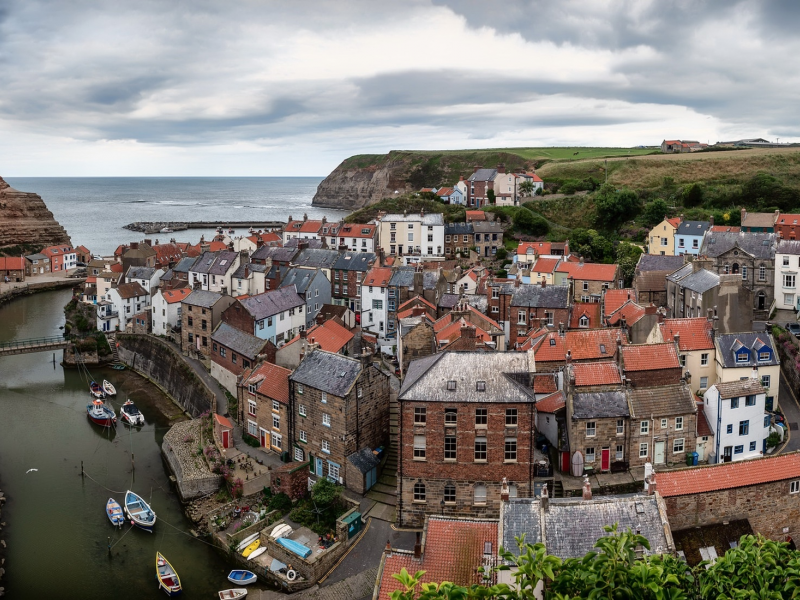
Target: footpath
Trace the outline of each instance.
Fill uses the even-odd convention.
[[[277,591],[265,590],[258,591],[254,590],[248,593],[248,597],[260,600],[364,600],[372,597],[379,566],[375,566],[331,585],[323,587],[316,585],[306,590],[288,595]]]

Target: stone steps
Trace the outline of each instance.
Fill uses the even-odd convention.
[[[388,495],[392,495],[396,494],[396,486],[389,485],[382,483],[379,479],[378,483],[374,484],[370,491],[371,492],[373,491],[379,493]]]
[[[367,492],[366,497],[379,503],[391,506],[393,507],[396,506],[396,496],[376,491],[375,492],[373,488]]]

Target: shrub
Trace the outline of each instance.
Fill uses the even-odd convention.
[[[288,495],[282,492],[269,498],[268,503],[268,508],[270,511],[275,510],[285,513],[292,509],[292,502]]]
[[[507,257],[507,251],[504,247],[500,247],[497,251],[495,257],[498,260],[502,261],[506,259]]]
[[[780,436],[777,432],[773,432],[769,434],[769,435],[766,441],[767,443],[767,447],[770,448],[777,446],[780,442]]]
[[[504,269],[500,269],[496,271],[495,276],[502,279],[507,278],[508,272]]]
[[[258,439],[245,431],[243,434],[243,441],[252,447],[256,448],[260,447],[260,443]]]

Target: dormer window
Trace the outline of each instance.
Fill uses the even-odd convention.
[[[768,351],[763,351],[759,352],[758,357],[759,362],[766,362],[770,360],[771,358],[771,353]]]
[[[588,328],[589,326],[589,320],[587,316],[583,315],[579,320],[579,327],[582,328]]]
[[[447,390],[450,391],[455,391],[457,386],[457,384],[455,380],[449,380],[447,383]]]
[[[739,363],[747,363],[749,360],[749,353],[745,351],[743,351],[736,354],[736,362]]]
[[[486,382],[484,381],[477,381],[476,384],[476,391],[483,392],[487,391],[486,390]]]
[[[600,353],[602,354],[606,354],[606,348],[605,344],[600,344]]]

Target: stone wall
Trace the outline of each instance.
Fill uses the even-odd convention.
[[[29,295],[34,293],[50,291],[58,289],[70,288],[83,285],[86,279],[65,279],[61,281],[55,281],[35,283],[26,283],[0,293],[0,306],[18,297]]]
[[[216,491],[222,486],[222,475],[211,473],[203,457],[198,455],[196,450],[199,444],[201,424],[199,421],[186,421],[176,424],[165,434],[162,446],[162,454],[175,478],[178,491],[182,501],[190,500]]]
[[[160,339],[150,336],[131,334],[117,334],[117,340],[120,360],[137,372],[156,384],[187,412],[193,417],[216,408],[216,396],[176,351]]]
[[[294,500],[305,497],[308,493],[308,479],[310,475],[309,467],[308,463],[289,463],[276,468],[272,472],[272,480],[271,487],[273,494],[284,493]]]

